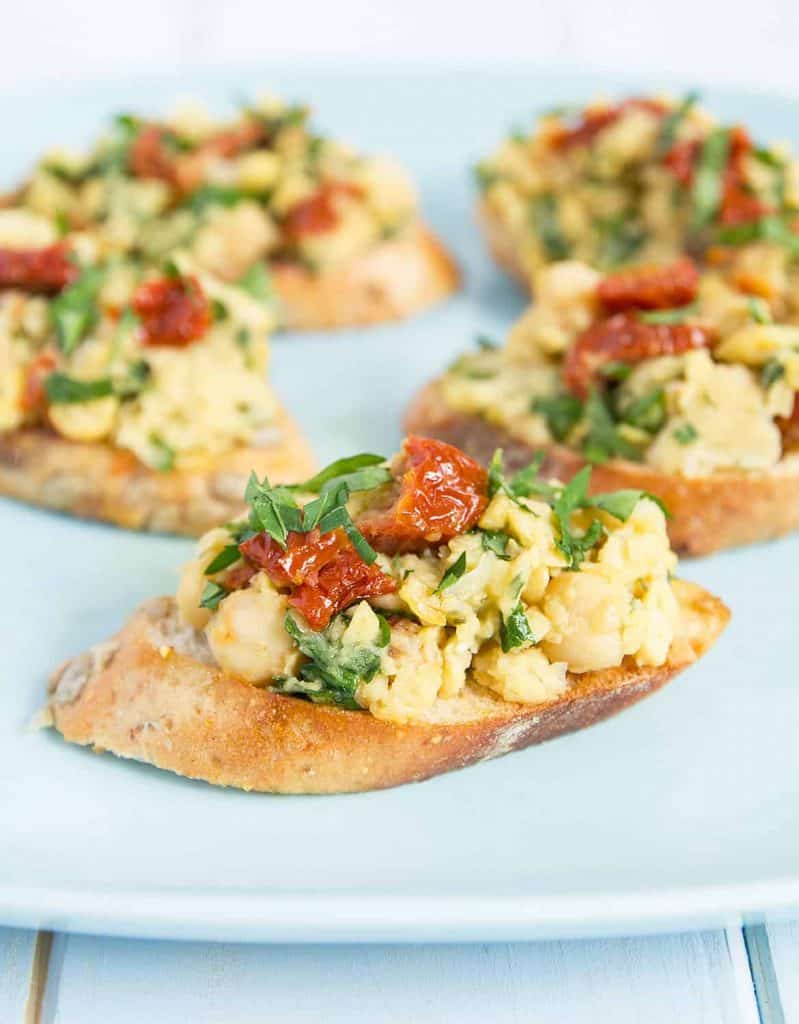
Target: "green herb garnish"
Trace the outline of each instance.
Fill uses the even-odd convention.
[[[545,417],[549,431],[556,440],[563,441],[581,418],[583,410],[583,403],[575,396],[568,394],[550,396],[538,396],[533,400],[532,409]]]
[[[700,228],[711,222],[719,209],[722,197],[723,174],[727,164],[730,150],[730,130],[725,128],[718,128],[711,132],[706,138],[702,146],[696,170],[692,192],[693,224],[694,228]]]
[[[687,445],[695,441],[699,435],[697,430],[690,422],[686,422],[674,430],[674,436],[680,445]]]
[[[149,437],[149,442],[153,452],[153,457],[151,463],[155,469],[162,472],[166,472],[170,471],[174,468],[176,460],[176,451],[169,445],[156,433],[152,433]]]
[[[662,159],[670,151],[674,144],[679,126],[699,99],[699,93],[691,92],[684,97],[679,105],[663,118],[655,147],[655,158]]]
[[[755,323],[760,324],[768,324],[772,323],[772,318],[770,309],[765,300],[761,297],[753,296],[748,296],[748,305],[750,314]]]
[[[87,267],[74,282],[62,291],[50,304],[50,314],[54,326],[59,347],[65,355],[70,355],[96,322],[98,315],[96,304],[97,297],[103,282],[103,273],[99,267]]]
[[[480,533],[482,546],[483,550],[492,553],[501,560],[506,561],[510,560],[510,556],[507,552],[507,548],[511,539],[509,535],[502,531],[497,531],[481,530]]]
[[[588,430],[582,445],[582,451],[586,459],[593,464],[600,464],[614,457],[618,457],[636,460],[640,458],[640,452],[638,448],[621,436],[614,421],[613,417],[600,392],[595,390],[590,393],[585,403],[584,412]]]
[[[110,378],[102,378],[90,380],[82,380],[74,378],[60,372],[53,372],[44,380],[44,389],[49,403],[56,404],[78,404],[106,397],[113,393],[113,386]]]
[[[442,578],[435,591],[436,593],[440,593],[449,588],[462,577],[466,569],[466,553],[464,551],[451,566],[447,569]]]
[[[665,393],[663,389],[659,388],[628,403],[621,412],[620,417],[623,422],[653,434],[660,430],[666,419],[666,408]]]
[[[393,478],[390,472],[383,464],[387,461],[384,456],[371,453],[362,453],[334,461],[310,479],[293,486],[293,490],[315,493],[319,493],[326,488],[346,483],[351,492],[362,490],[368,490],[387,482]],[[362,473],[363,469],[369,469],[370,473]],[[373,467],[379,467],[376,471]]]
[[[761,383],[764,388],[768,388],[785,375],[785,367],[783,363],[777,359],[773,358],[765,363],[761,370],[760,379]]]
[[[207,577],[213,575],[226,569],[238,561],[241,557],[238,544],[231,544],[223,548],[205,568],[204,573]]]
[[[213,581],[208,581],[203,590],[199,606],[212,611],[216,611],[222,599],[226,597],[228,592],[225,588]]]
[[[253,264],[237,281],[237,285],[254,298],[262,302],[267,302],[272,299],[273,293],[270,276],[264,263],[260,261]]]
[[[642,311],[637,314],[639,320],[645,323],[656,325],[662,324],[667,325],[681,324],[695,316],[698,310],[698,305],[696,302],[680,307],[668,309],[646,311]]]
[[[530,214],[534,228],[549,259],[556,260],[567,258],[572,248],[562,232],[558,215],[557,201],[554,195],[550,193],[545,193],[534,198],[531,203]]]
[[[507,653],[513,649],[528,645],[533,645],[537,642],[529,623],[521,602],[517,602],[510,612],[507,617],[500,616],[500,640],[502,652]]]

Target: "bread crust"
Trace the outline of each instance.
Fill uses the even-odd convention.
[[[643,464],[615,459],[593,468],[590,485],[592,493],[631,488],[645,489],[662,500],[669,511],[668,531],[672,546],[682,555],[705,556],[721,549],[771,539],[799,529],[799,452],[788,453],[773,469],[762,472],[720,472],[704,477],[691,478],[665,474]],[[508,431],[478,416],[453,410],[446,404],[440,382],[432,382],[416,397],[403,420],[407,431],[444,440],[459,447],[478,460],[487,464],[496,448],[503,448],[507,468],[514,470],[524,467],[543,446],[531,446]],[[546,455],[542,473],[568,481],[586,462],[579,453],[557,443],[544,447]]]
[[[129,529],[197,536],[244,511],[243,493],[251,470],[276,482],[292,482],[308,476],[315,470],[315,460],[296,424],[281,407],[276,414],[274,442],[262,448],[236,448],[218,457],[209,458],[194,468],[160,473],[144,465],[131,452],[105,444],[72,442],[45,428],[27,428],[0,435],[0,494],[79,517],[105,521]]]
[[[660,688],[709,649],[725,626],[730,613],[720,601],[692,583],[675,582],[682,615],[680,632],[664,667],[638,668],[628,659],[620,668],[570,676],[570,687],[562,697],[537,705],[511,704],[469,687],[466,695],[443,703],[450,706],[431,723],[400,725],[384,722],[367,713],[321,706],[250,685],[216,668],[201,635],[179,624],[174,600],[160,597],[139,608],[116,638],[60,666],[49,683],[48,721],[67,741],[155,765],[190,778],[251,791],[282,793],[337,793],[385,788],[424,779],[592,725]]]
[[[372,324],[403,319],[445,298],[459,287],[460,275],[456,264],[439,239],[422,224],[416,224],[397,237],[380,243],[367,253],[351,263],[318,274],[296,263],[271,263],[272,280],[281,301],[284,326],[293,330],[321,329]]]

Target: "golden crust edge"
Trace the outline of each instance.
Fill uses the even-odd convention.
[[[73,442],[43,428],[26,428],[0,435],[0,495],[78,517],[107,522],[127,529],[197,536],[244,511],[243,493],[251,469],[275,482],[294,482],[315,472],[316,463],[309,446],[294,419],[279,405],[275,417],[275,443],[262,448],[238,447],[195,468],[163,473],[150,469],[129,452],[108,445]]]
[[[619,668],[571,677],[571,686],[562,697],[536,706],[511,704],[471,690],[442,721],[420,724],[399,725],[380,721],[367,712],[351,712],[312,704],[249,685],[210,664],[195,633],[178,626],[173,599],[158,598],[139,609],[114,639],[62,665],[51,679],[48,722],[68,741],[149,764],[190,778],[251,791],[278,793],[336,793],[379,789],[422,780],[580,729],[605,719],[666,684],[710,648],[725,627],[730,614],[721,601],[694,584],[676,581],[684,621],[664,667],[640,668],[627,661]]]
[[[404,319],[442,300],[458,289],[461,278],[456,262],[439,238],[421,222],[396,238],[382,242],[357,260],[323,273],[315,273],[296,264],[271,263],[272,279],[281,303],[285,327],[291,330],[308,330],[352,326],[364,326]]]
[[[613,460],[592,469],[591,488],[594,493],[627,488],[640,488],[653,493],[664,502],[670,513],[668,527],[671,544],[681,555],[702,556],[730,547],[773,539],[799,528],[799,453],[791,452],[772,470],[759,473],[724,472],[701,478],[678,477],[629,461]],[[460,447],[479,461],[486,462],[496,448],[503,448],[508,468],[517,469],[529,462],[535,452],[543,450],[546,454],[543,473],[567,480],[586,463],[580,455],[562,445],[532,446],[514,436],[511,431],[489,423],[481,417],[451,409],[444,400],[441,381],[433,381],[417,394],[406,413],[404,423],[407,432],[436,437]]]

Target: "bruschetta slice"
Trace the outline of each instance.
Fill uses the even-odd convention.
[[[341,143],[321,136],[308,124],[308,109],[268,98],[241,109],[233,119],[219,123],[198,107],[186,105],[165,121],[122,115],[88,154],[50,153],[39,162],[28,182],[13,196],[16,205],[60,221],[66,229],[90,233],[104,249],[162,258],[176,248],[186,249],[200,268],[232,283],[269,268],[269,279],[279,301],[282,324],[290,328],[325,328],[402,319],[449,295],[459,284],[454,261],[421,220],[414,187],[401,167],[388,158],[364,157]]]
[[[751,249],[757,262],[765,251],[775,263],[785,262],[799,247],[799,164],[784,146],[758,146],[742,124],[722,125],[699,106],[695,94],[679,99],[668,97],[631,97],[618,102],[598,101],[583,109],[558,109],[540,117],[532,133],[517,132],[478,167],[479,217],[489,247],[498,263],[529,291],[535,274],[548,263],[565,259],[579,260],[605,271],[632,264],[669,262],[687,253],[701,262],[736,253],[744,265]]]
[[[673,579],[676,557],[669,548],[663,510],[640,490],[588,497],[586,469],[565,485],[540,477],[536,463],[507,476],[498,452],[487,471],[450,444],[411,436],[391,461],[367,453],[339,461],[297,487],[276,487],[254,476],[247,487],[248,517],[205,534],[173,597],[158,598],[141,607],[117,636],[64,664],[51,678],[47,717],[64,739],[222,786],[281,793],[327,793],[374,789],[416,781],[591,725],[658,689],[702,655],[715,641],[729,619],[725,605],[699,587]]]
[[[546,471],[566,478],[588,462],[594,464],[593,485],[601,490],[638,486],[658,496],[670,510],[669,534],[676,549],[694,555],[777,536],[799,527],[799,306],[791,268],[771,252],[751,250],[744,269],[736,253],[701,271],[688,258],[604,274],[576,261],[564,261],[538,271],[535,303],[512,330],[506,346],[466,354],[417,399],[407,416],[407,427],[457,444],[484,463],[502,446],[511,465],[523,465],[538,450],[546,452]]]
[[[0,494],[76,515],[104,520],[124,527],[199,535],[218,521],[242,512],[242,488],[252,470],[282,481],[312,471],[310,450],[267,384],[268,333],[275,320],[273,310],[255,275],[238,284],[223,283],[182,252],[156,266],[124,255],[99,257],[90,239],[76,235],[59,241],[47,219],[16,208],[0,211]]]

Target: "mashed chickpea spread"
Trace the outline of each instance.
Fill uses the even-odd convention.
[[[187,468],[237,446],[256,447],[270,440],[276,405],[265,379],[268,333],[275,321],[267,285],[255,272],[231,284],[204,270],[187,252],[175,252],[170,260],[154,265],[128,254],[101,255],[91,237],[75,233],[60,241],[50,220],[25,209],[0,210],[0,433],[31,427],[45,428],[71,441],[108,444],[127,450],[153,469]]]
[[[404,172],[389,159],[364,157],[310,129],[307,108],[287,105],[270,96],[240,110],[234,118],[220,123],[196,105],[185,106],[166,119],[157,121],[126,114],[117,117],[110,132],[85,155],[61,151],[49,153],[39,163],[15,200],[22,209],[63,225],[66,230],[88,234],[103,253],[134,253],[147,259],[161,259],[178,249],[186,251],[198,268],[233,282],[264,261],[290,261],[318,271],[351,260],[409,225],[416,216],[416,195]]]
[[[536,276],[536,302],[512,329],[506,346],[463,355],[442,379],[447,406],[485,419],[532,445],[567,444],[596,464],[615,458],[640,462],[666,473],[701,478],[719,471],[766,471],[799,446],[799,305],[783,266],[770,274],[772,252],[750,248],[745,273],[739,254],[700,271],[687,256],[667,264],[642,266],[604,274],[578,261],[565,260],[541,269]]]
[[[690,95],[682,100],[665,97],[634,97],[615,103],[598,101],[581,110],[559,110],[542,116],[532,134],[517,133],[477,168],[485,214],[507,240],[519,271],[530,275],[549,262],[571,258],[605,270],[623,265],[669,261],[687,252],[703,262],[733,256],[746,274],[749,263],[757,282],[790,275],[796,292],[797,273],[793,258],[799,253],[799,164],[783,145],[758,146],[743,125],[724,126],[705,113]]]
[[[540,479],[536,463],[512,477],[505,477],[499,452],[487,472],[457,449],[441,442],[411,436],[391,462],[369,454],[341,460],[297,488],[274,487],[253,477],[248,487],[249,518],[206,533],[182,576],[177,597],[182,621],[204,632],[218,665],[252,684],[311,701],[367,711],[389,722],[420,721],[473,686],[508,701],[535,705],[556,698],[569,688],[569,674],[612,668],[627,659],[640,666],[665,663],[678,625],[678,605],[670,580],[677,563],[666,534],[664,513],[655,500],[637,490],[587,497],[588,469],[565,485]]]

